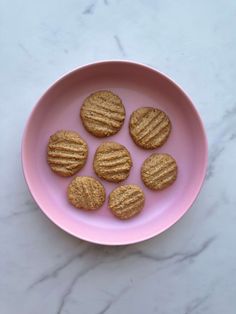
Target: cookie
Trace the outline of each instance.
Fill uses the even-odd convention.
[[[51,168],[51,170],[58,174],[62,176],[72,176],[82,168],[85,164],[87,159],[88,151],[88,147],[85,141],[81,138],[79,134],[73,131],[69,131],[61,130],[52,135],[49,140],[47,150],[47,159],[48,163]]]
[[[145,149],[153,149],[159,147],[165,143],[171,131],[171,123],[166,113],[158,109],[149,107],[142,107],[133,112],[130,118],[129,124],[129,128],[130,134],[134,142],[139,146]]]
[[[177,176],[177,165],[175,159],[171,156],[167,154],[160,154],[154,153],[144,161],[144,162],[141,169],[141,176],[144,183],[148,188],[155,190],[161,190],[169,186],[176,180]]]
[[[80,178],[79,176],[72,180],[72,181],[69,185],[67,191],[67,196],[69,201],[74,207],[90,211],[98,209],[104,204],[106,196],[105,190],[102,184],[97,180],[91,177],[81,176]]]
[[[132,166],[132,162],[130,154],[126,148],[122,145],[114,142],[105,142],[98,147],[95,154],[93,164],[94,170],[97,175],[101,178],[107,181],[112,182],[120,182],[126,179],[129,175],[130,170]]]
[[[124,220],[132,217],[138,214],[143,209],[145,200],[144,194],[142,190],[139,186],[135,185],[124,185],[115,189],[110,193],[109,198],[109,203],[108,205],[114,215],[120,219]]]
[[[119,131],[123,124],[125,117],[125,109],[121,100],[118,96],[113,93],[109,91],[97,91],[86,98],[80,110],[80,114],[83,124],[87,131],[97,137],[105,137],[110,136],[115,134]]]

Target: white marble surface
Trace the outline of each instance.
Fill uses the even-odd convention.
[[[1,168],[0,209],[0,314],[114,314],[126,313],[135,314],[151,313],[166,314],[236,314],[236,192],[235,158],[236,146],[236,0],[230,0],[131,1],[107,0],[88,1],[66,0],[38,1],[0,0],[0,127],[1,140],[0,161]],[[209,169],[207,178],[199,198],[182,220],[165,233],[151,240],[135,245],[123,247],[104,247],[83,242],[66,234],[51,223],[37,207],[29,194],[22,175],[20,156],[20,147],[24,124],[36,101],[48,86],[61,75],[77,66],[97,60],[124,58],[146,63],[166,73],[178,82],[191,96],[205,123],[209,142]]]

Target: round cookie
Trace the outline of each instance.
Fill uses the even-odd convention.
[[[144,206],[145,198],[144,194],[142,190],[139,186],[135,185],[125,185],[118,187],[111,192],[109,196],[109,203],[108,205],[114,215],[120,219],[124,220],[132,217],[138,214],[142,210]]]
[[[129,128],[130,134],[134,142],[139,146],[145,149],[153,149],[159,147],[165,143],[171,131],[171,123],[166,113],[158,109],[150,107],[143,107],[138,109],[133,112],[130,118],[129,124]]]
[[[99,208],[104,204],[106,196],[105,190],[102,184],[97,180],[91,177],[87,177],[85,176],[81,177],[77,176],[79,177],[74,178],[70,184],[69,185],[67,191],[67,196],[69,201],[74,207],[90,211],[95,210]]]
[[[145,160],[142,166],[141,171],[141,176],[144,183],[147,187],[153,190],[161,190],[169,186],[176,180],[177,176],[177,166],[176,162],[174,158],[168,154],[160,154],[154,153]]]
[[[60,175],[65,177],[74,175],[77,172],[85,165],[87,159],[88,151],[88,147],[86,142],[81,138],[79,134],[73,131],[69,131],[61,130],[52,135],[49,140],[47,150],[47,159],[48,163],[51,168],[51,170]]]
[[[112,182],[120,182],[126,179],[129,175],[130,170],[132,166],[132,160],[130,154],[126,148],[122,145],[115,142],[105,142],[98,147],[95,154],[93,164],[94,170],[97,175],[101,178],[107,181]]]
[[[119,131],[123,124],[125,117],[125,109],[121,100],[118,96],[113,93],[109,91],[97,91],[86,98],[80,110],[80,114],[83,124],[87,131],[97,137],[105,137],[110,136],[115,134]]]

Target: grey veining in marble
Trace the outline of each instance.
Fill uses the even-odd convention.
[[[118,314],[122,313],[139,314],[236,314],[236,252],[235,248],[236,228],[236,177],[235,173],[236,141],[236,0],[163,1],[85,0],[40,1],[0,0],[0,129],[1,139],[0,162],[1,168],[0,209],[0,314]],[[55,79],[79,65],[103,59],[119,59],[123,58],[143,62],[157,68],[177,81],[192,98],[204,121],[209,141],[209,166],[206,180],[199,197],[187,214],[169,230],[156,238],[135,245],[120,247],[105,247],[87,243],[71,237],[52,224],[40,211],[29,194],[22,175],[20,156],[20,148],[23,129],[28,116],[38,98]]]

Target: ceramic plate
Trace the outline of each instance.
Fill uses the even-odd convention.
[[[48,89],[38,102],[30,116],[25,129],[22,146],[22,159],[25,178],[33,197],[38,205],[51,221],[69,233],[79,238],[99,244],[116,245],[135,243],[152,237],[161,233],[179,220],[192,204],[198,194],[205,176],[207,161],[207,142],[202,122],[190,99],[177,84],[156,70],[144,65],[126,61],[105,61],[87,65],[74,70],[57,81]],[[114,217],[109,210],[106,202],[100,210],[91,213],[76,209],[68,203],[66,195],[67,186],[73,177],[64,178],[57,175],[50,170],[46,158],[46,149],[49,136],[60,129],[77,130],[89,145],[89,155],[86,165],[78,174],[96,177],[92,165],[95,150],[104,141],[111,140],[125,145],[130,152],[133,160],[133,165],[129,178],[121,184],[131,183],[140,185],[145,193],[146,200],[143,212],[134,218],[127,221],[121,221]],[[112,91],[121,97],[126,110],[126,118],[123,127],[116,135],[103,139],[94,137],[85,130],[80,119],[80,108],[84,99],[90,94],[95,91],[104,89]],[[167,113],[172,123],[172,131],[168,140],[161,148],[150,151],[141,149],[136,146],[129,135],[128,126],[130,116],[133,111],[141,106],[151,106],[159,108]],[[171,154],[176,159],[178,166],[178,178],[172,186],[160,192],[148,190],[141,181],[140,174],[140,168],[144,160],[153,152],[163,152]],[[107,195],[119,185],[103,181]]]

